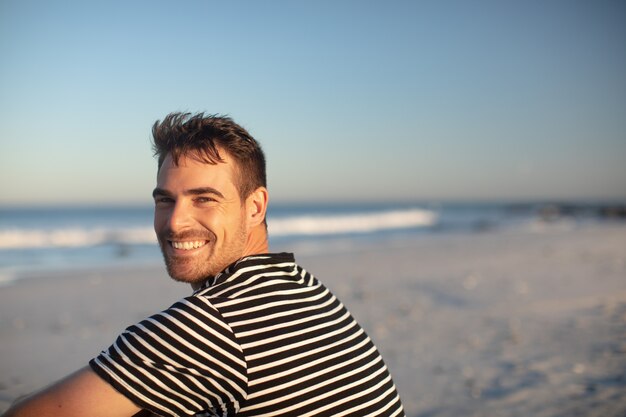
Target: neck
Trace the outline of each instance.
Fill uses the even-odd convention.
[[[266,228],[264,224],[259,224],[250,231],[242,257],[253,255],[268,253],[269,247]]]

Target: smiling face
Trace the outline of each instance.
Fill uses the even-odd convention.
[[[155,204],[154,226],[169,275],[176,280],[199,285],[210,276],[214,276],[232,263],[246,255],[246,246],[248,235],[248,228],[246,218],[246,204],[241,201],[236,184],[236,170],[233,160],[223,151],[224,162],[212,165],[198,161],[192,157],[182,156],[176,165],[169,154],[164,160],[157,177],[157,186],[153,192]]]

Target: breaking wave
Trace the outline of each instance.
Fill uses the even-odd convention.
[[[68,247],[86,247],[107,244],[124,244],[128,245],[143,244],[151,244],[156,242],[156,238],[152,228],[135,228],[120,230],[113,230],[105,228],[64,228],[48,230],[12,229],[0,231],[0,249],[22,249]]]
[[[338,215],[307,215],[273,219],[268,219],[268,228],[270,236],[313,235],[328,235],[358,233],[368,233],[386,230],[433,226],[437,220],[437,214],[431,211],[419,209],[398,210],[379,212]]]
[[[313,236],[364,233],[432,226],[437,222],[437,216],[435,212],[419,209],[402,209],[385,211],[337,214],[293,215],[267,218],[270,237]],[[101,245],[139,245],[156,244],[156,238],[152,227],[144,227],[115,228],[105,227],[63,227],[48,229],[7,228],[0,231],[0,249],[6,250],[15,249],[64,248],[91,247]]]

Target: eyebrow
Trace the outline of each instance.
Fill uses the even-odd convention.
[[[224,195],[216,189],[212,187],[200,187],[196,188],[190,189],[184,191],[182,195],[196,195],[194,196],[200,195],[211,194],[223,199]],[[164,189],[158,187],[154,189],[152,194],[153,198],[159,196],[163,196],[172,197],[173,195],[172,193]]]

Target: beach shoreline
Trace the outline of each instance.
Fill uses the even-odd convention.
[[[336,246],[336,250],[295,256],[302,266],[317,276],[343,301],[379,347],[397,385],[409,417],[472,415],[515,416],[519,415],[552,416],[562,415],[615,416],[626,414],[626,400],[622,394],[626,386],[626,224],[620,221],[599,224],[571,225],[548,224],[531,231],[493,231],[458,234],[441,234],[369,243],[356,248]],[[171,281],[161,265],[104,267],[32,272],[0,287],[0,410],[4,410],[17,397],[36,390],[78,368],[110,344],[123,329],[191,293],[186,285]]]

